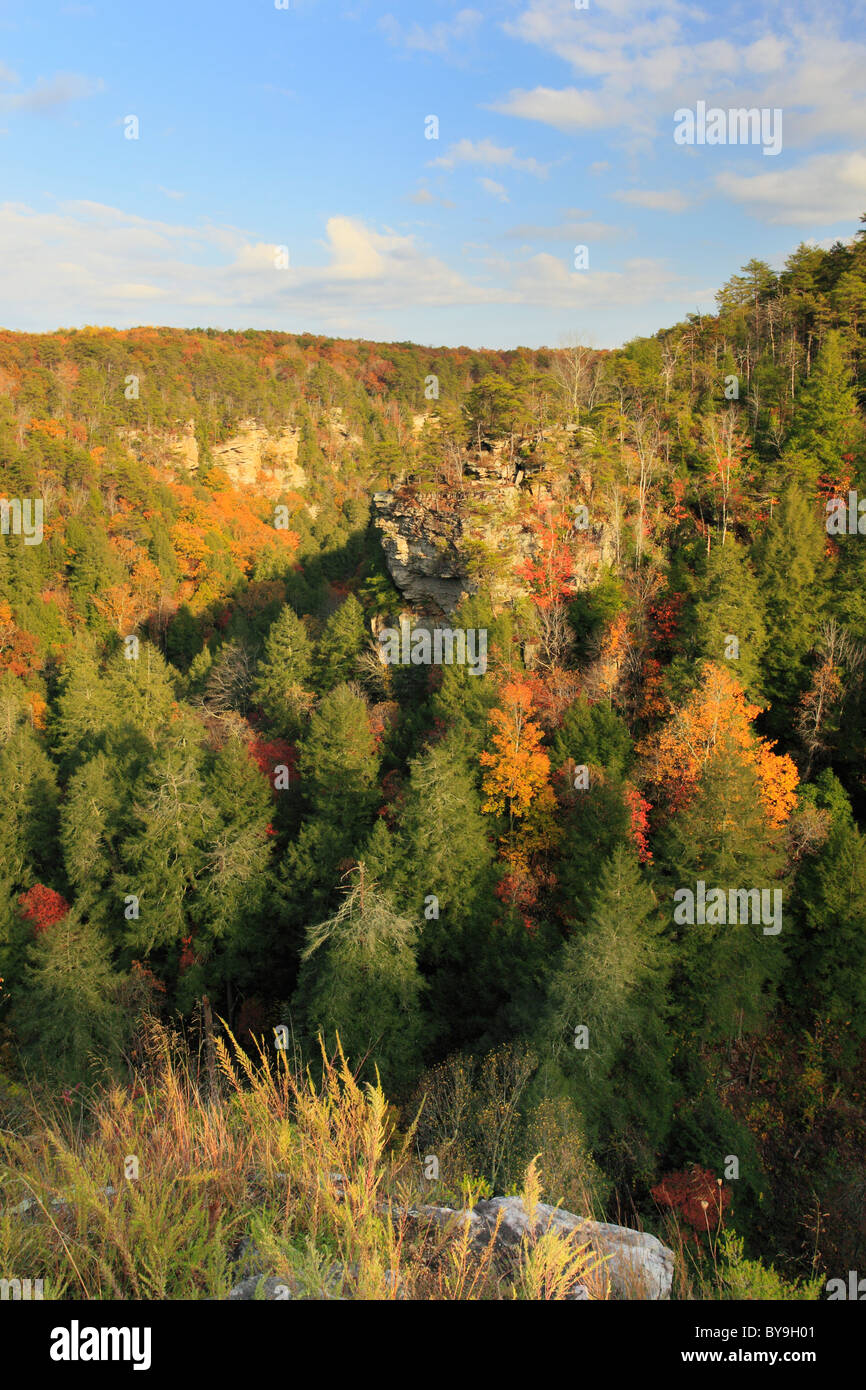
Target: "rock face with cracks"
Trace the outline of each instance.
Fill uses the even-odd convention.
[[[528,560],[536,560],[542,543],[536,523],[546,514],[550,499],[545,487],[537,482],[531,495],[512,480],[484,477],[437,490],[410,486],[373,494],[373,514],[391,577],[409,607],[434,616],[450,615],[465,596],[475,593],[482,582],[496,609],[526,595],[530,587],[521,572]],[[574,559],[572,580],[575,591],[595,584],[602,568],[614,559],[614,540],[606,524],[590,524],[583,532],[572,532],[566,541]]]
[[[239,421],[234,435],[211,449],[213,464],[225,473],[234,487],[275,499],[288,489],[302,489],[308,484],[303,468],[297,463],[301,433],[298,427],[288,425],[277,432],[270,431],[254,419]],[[136,429],[119,430],[119,437],[136,457],[147,444],[156,447],[168,471],[176,473],[179,468],[194,476],[199,471],[200,458],[195,419],[172,431],[147,433]]]

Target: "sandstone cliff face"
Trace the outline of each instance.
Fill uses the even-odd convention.
[[[302,490],[307,484],[306,474],[297,462],[301,431],[289,425],[277,433],[271,433],[253,419],[239,422],[236,434],[212,449],[213,461],[228,477],[236,488],[248,488],[269,498],[276,498],[289,489]],[[194,420],[190,420],[181,429],[167,433],[154,440],[170,470],[184,470],[194,475],[199,469],[200,460]],[[146,438],[140,430],[124,430],[119,434],[134,454],[141,454]]]
[[[520,503],[520,490],[512,484],[459,486],[448,493],[407,489],[373,494],[374,513],[389,571],[407,602],[421,611],[448,614],[482,582],[496,603],[503,603],[525,591],[514,568],[531,554],[533,539]]]
[[[275,436],[251,419],[240,423],[237,433],[230,439],[212,449],[214,464],[223,469],[236,487],[252,487],[270,497],[276,497],[286,490],[303,488],[307,481],[303,469],[297,464],[300,430],[288,426]]]
[[[497,460],[487,468],[480,464],[473,469],[474,476],[446,493],[406,487],[373,495],[373,509],[389,572],[408,605],[422,613],[450,615],[466,595],[476,592],[482,584],[496,607],[527,594],[530,587],[517,571],[539,551],[539,537],[532,527],[533,504],[546,499],[546,490],[537,488],[532,498],[509,478],[513,470],[504,470]],[[575,588],[586,588],[595,582],[602,567],[613,559],[613,540],[605,526],[594,526],[572,537]]]

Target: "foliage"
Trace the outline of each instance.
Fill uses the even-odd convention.
[[[109,1126],[144,1150],[150,1131],[125,1091],[135,1019],[146,1001],[193,1033],[211,1006],[229,1020],[292,1021],[303,1060],[347,1108],[391,1175],[385,1108],[368,1131],[377,1065],[393,1097],[450,1095],[458,1123],[439,1134],[450,1193],[525,1189],[658,1219],[650,1190],[731,1150],[744,1158],[731,1216],[750,1256],[715,1246],[703,1293],[786,1289],[821,1267],[854,1267],[863,1126],[866,553],[860,533],[827,534],[827,500],[866,493],[864,435],[866,234],[793,251],[780,272],[753,259],[720,290],[718,308],[616,349],[442,349],[251,330],[81,329],[42,335],[0,332],[0,429],[5,495],[45,499],[43,542],[0,537],[0,1094],[36,1095],[54,1137],[40,1151],[42,1200],[60,1185],[59,1152],[83,1194],[74,1268],[51,1233],[58,1289],[163,1297],[220,1289],[241,1183],[207,1176],[251,1141],[232,1126],[259,1095],[264,1170],[295,1173],[312,1217],[259,1217],[287,1276],[330,1288],[333,1249],[364,1251],[363,1297],[381,1295],[403,1247],[358,1186],[353,1238],[334,1199],[320,1228],[314,1177],[348,1161],[313,1105],[303,1143],[286,1125],[292,1086],[270,1092],[245,1051],[233,1059],[246,1078],[208,1117],[178,1055],[146,1102],[163,1196],[126,1186],[115,1207],[99,1207]],[[446,622],[488,634],[487,668],[382,665],[373,638],[413,605],[392,581],[373,496],[387,489],[414,505],[419,543],[433,514],[465,593]],[[426,1296],[559,1296],[569,1259],[541,1233],[511,1282],[457,1241],[434,1272],[401,1275]],[[695,885],[781,895],[783,927],[674,919],[674,893]],[[269,466],[291,432],[302,474],[280,493],[280,471],[234,463],[253,419]],[[199,1167],[185,1154],[172,1178],[159,1104],[203,1140]],[[373,1091],[317,1051],[317,1033],[340,1042]],[[62,1126],[101,1076],[106,1084],[80,1134]],[[583,1057],[568,1039],[583,1020],[595,1041]],[[130,372],[142,386],[134,401],[121,388]]]

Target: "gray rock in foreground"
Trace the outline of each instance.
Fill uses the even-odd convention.
[[[653,1235],[617,1225],[596,1222],[544,1204],[538,1204],[534,1232],[537,1236],[550,1227],[564,1235],[576,1234],[578,1244],[588,1243],[596,1256],[603,1261],[598,1274],[609,1281],[613,1295],[621,1299],[662,1300],[670,1297],[674,1266],[674,1253]],[[518,1196],[495,1198],[479,1202],[470,1215],[480,1221],[484,1239],[489,1239],[501,1214],[497,1235],[497,1244],[504,1248],[515,1247],[530,1234],[530,1224],[522,1199]],[[478,1241],[480,1232],[472,1238]]]
[[[653,1235],[608,1223],[600,1223],[545,1204],[538,1204],[533,1229],[521,1197],[513,1196],[480,1201],[473,1209],[458,1211],[445,1207],[431,1206],[403,1209],[386,1202],[382,1206],[395,1221],[403,1215],[420,1224],[455,1230],[468,1224],[472,1246],[479,1251],[486,1248],[495,1234],[495,1253],[505,1256],[514,1255],[523,1241],[551,1230],[573,1239],[576,1245],[588,1244],[599,1267],[587,1275],[592,1290],[607,1284],[616,1299],[663,1300],[670,1298],[674,1268],[674,1253]],[[261,1275],[245,1279],[228,1294],[230,1300],[254,1299]],[[264,1279],[264,1298],[275,1300],[292,1296],[276,1279]],[[569,1301],[586,1301],[590,1295],[584,1284],[577,1284],[567,1296]],[[313,1297],[329,1297],[321,1291]]]

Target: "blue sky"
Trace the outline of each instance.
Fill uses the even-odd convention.
[[[821,6],[592,0],[580,11],[572,0],[290,0],[283,10],[272,0],[0,0],[0,324],[37,331],[88,324],[253,327],[469,346],[557,345],[573,338],[606,348],[714,306],[714,291],[752,255],[780,265],[797,243],[851,238],[866,207],[866,3]],[[777,108],[783,112],[783,148],[775,157],[752,144],[677,145],[674,111],[707,106]],[[587,246],[589,268],[574,269],[574,247]],[[138,118],[138,139],[126,139],[129,116]],[[438,119],[438,139],[426,139],[430,115]]]

